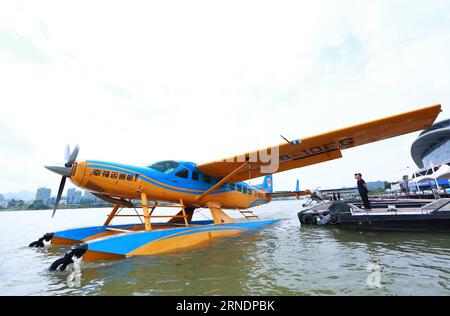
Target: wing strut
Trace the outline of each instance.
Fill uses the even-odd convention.
[[[223,184],[230,180],[232,178],[238,173],[250,164],[250,163],[251,162],[247,161],[241,165],[214,185],[209,189],[200,195],[196,198],[197,201],[204,197],[206,195],[215,190]]]

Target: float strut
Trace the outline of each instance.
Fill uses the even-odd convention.
[[[146,193],[142,192],[141,195],[141,199],[144,216],[144,220],[145,228],[146,231],[150,231],[152,229],[150,221],[150,215],[148,209],[148,202]]]
[[[118,204],[117,206],[116,204],[113,209],[109,215],[107,219],[104,223],[103,226],[105,226],[109,225],[112,220],[116,214],[119,208]]]

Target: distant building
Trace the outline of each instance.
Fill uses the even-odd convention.
[[[70,188],[67,192],[67,196],[66,201],[67,199],[67,204],[80,204],[82,192],[74,188]]]
[[[440,190],[443,192],[450,192],[450,119],[436,123],[431,127],[421,132],[419,136],[413,143],[411,147],[411,155],[415,163],[420,169],[414,172],[410,178],[405,184],[407,186],[406,190],[411,192],[430,192],[434,190]]]
[[[50,197],[47,202],[47,205],[54,205],[56,201],[56,198],[54,197]]]
[[[8,199],[7,201],[1,193],[0,196],[0,208],[6,208],[8,204]]]
[[[22,200],[18,200],[12,199],[8,201],[7,207],[10,208],[19,208],[25,206],[25,202]]]
[[[85,191],[83,197],[82,196],[82,201],[88,203],[93,203],[97,202],[98,198],[88,191]]]
[[[50,199],[51,191],[51,189],[42,187],[37,189],[35,200],[39,200],[43,201],[44,204],[48,204],[48,200]]]
[[[418,138],[413,143],[411,147],[411,154],[414,161],[420,169],[427,168],[431,168],[431,163],[435,166],[445,164],[450,162],[450,118],[441,122],[435,124],[431,127],[421,132]]]
[[[393,182],[389,183],[391,184],[391,189],[387,190],[389,192],[393,192],[398,193],[402,192],[402,187],[400,183],[400,181],[398,182]]]

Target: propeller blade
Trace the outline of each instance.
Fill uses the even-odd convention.
[[[67,163],[69,161],[70,153],[70,146],[67,144],[65,148],[65,162]]]
[[[66,178],[64,175],[61,180],[60,185],[58,191],[57,197],[55,203],[54,209],[52,214],[52,218],[53,218],[55,214],[64,189]]]
[[[45,168],[49,170],[62,176],[66,176],[70,177],[72,169],[71,167],[59,166],[45,166]]]
[[[67,161],[65,165],[67,167],[72,167],[72,166],[76,159],[79,151],[79,147],[78,144],[77,144],[74,149],[70,155],[68,160]]]

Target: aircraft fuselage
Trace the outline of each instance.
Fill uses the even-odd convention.
[[[149,200],[165,201],[179,203],[181,198],[186,206],[197,207],[205,206],[207,202],[219,203],[224,209],[244,209],[267,203],[271,201],[266,191],[258,187],[249,185],[243,182],[233,183],[225,183],[200,199],[197,198],[220,180],[204,174],[197,169],[195,163],[176,161],[164,161],[146,167],[142,167],[102,161],[88,160],[74,163],[70,177],[71,181],[76,185],[94,193],[129,199],[139,199],[141,192],[146,193]]]

